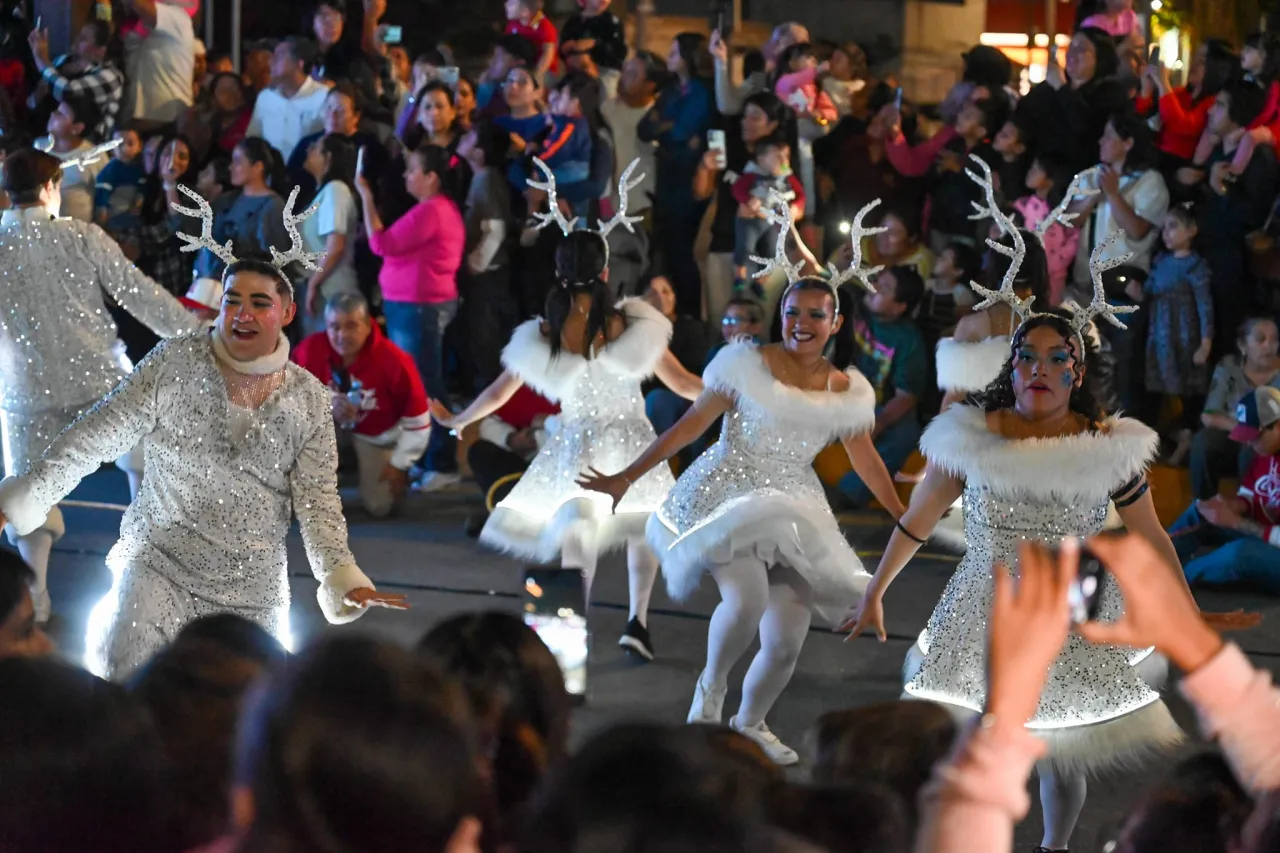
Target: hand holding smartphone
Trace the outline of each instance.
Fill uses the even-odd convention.
[[[363,145],[358,151],[356,167],[356,175],[359,177],[364,177],[364,164],[366,148]]]
[[[707,132],[708,149],[717,152],[717,156],[718,168],[723,169],[727,168],[727,142],[724,130],[712,129]]]

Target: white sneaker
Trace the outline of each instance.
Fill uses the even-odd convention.
[[[763,721],[755,726],[739,726],[737,716],[730,719],[729,727],[756,742],[763,750],[769,759],[781,766],[793,765],[799,763],[799,756],[795,751],[784,744],[767,728]]]
[[[420,492],[433,492],[451,487],[461,482],[461,476],[457,473],[434,471],[427,471],[415,485],[415,489]]]
[[[32,589],[31,594],[36,624],[44,624],[49,621],[51,614],[51,598],[47,588],[39,590]]]
[[[695,690],[695,695],[686,721],[691,724],[702,723],[709,723],[720,724],[722,720],[723,703],[727,692],[727,685],[713,686],[708,687],[704,683],[705,674],[699,677]]]

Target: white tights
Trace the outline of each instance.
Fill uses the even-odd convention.
[[[763,560],[753,555],[745,555],[712,569],[722,600],[713,613],[709,629],[707,665],[702,677],[704,686],[724,686],[731,669],[747,650],[758,631],[761,645],[744,679],[742,701],[737,717],[739,726],[753,726],[762,722],[791,678],[810,625],[811,616],[806,593],[791,569],[777,568],[771,573]]]
[[[1083,773],[1062,773],[1043,765],[1039,767],[1040,785],[1040,797],[1044,827],[1042,846],[1050,850],[1065,850],[1084,804],[1087,790],[1087,779]]]
[[[659,562],[647,544],[641,540],[628,541],[627,551],[629,598],[629,619],[636,619],[647,628],[647,618],[652,592],[659,570]],[[570,529],[563,540],[561,548],[561,558],[562,568],[577,568],[583,573],[585,598],[589,603],[591,590],[598,561],[598,548],[593,527],[583,524]]]

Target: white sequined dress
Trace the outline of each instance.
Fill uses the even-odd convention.
[[[626,323],[625,331],[588,358],[563,350],[554,358],[538,318],[518,326],[502,355],[504,367],[546,398],[561,405],[557,427],[508,496],[495,507],[481,533],[480,542],[539,563],[557,560],[564,540],[571,532],[594,545],[600,553],[643,539],[645,523],[674,484],[667,466],[659,466],[633,484],[613,515],[609,497],[581,489],[575,481],[592,467],[607,474],[620,471],[636,459],[657,437],[645,413],[641,382],[651,376],[667,350],[672,332],[671,322],[643,300],[627,299],[618,304]]]
[[[1015,567],[1017,545],[1026,538],[1055,544],[1064,537],[1094,535],[1103,529],[1111,494],[1144,472],[1159,448],[1157,435],[1143,424],[1128,418],[1110,418],[1100,431],[1059,438],[1011,440],[990,431],[983,410],[958,404],[937,417],[925,431],[919,447],[932,465],[962,480],[968,549],[907,660],[904,676],[908,695],[941,702],[962,713],[978,714],[985,704],[987,627],[993,589],[991,573],[995,561]],[[1163,676],[1163,660],[1150,651],[1091,644],[1072,633],[1052,668],[1037,711],[1027,727],[1050,744],[1050,760],[1065,770],[1095,771],[1138,758],[1151,750],[1176,743],[1182,735],[1155,688]],[[1113,578],[1107,577],[1101,603],[1101,618],[1112,621],[1123,612],[1123,600]]]
[[[109,391],[132,369],[104,300],[104,293],[163,338],[198,329],[199,321],[159,285],[138,271],[100,227],[76,220],[56,218],[39,206],[10,209],[0,215],[0,372],[0,417],[7,474],[22,473],[62,430]]]
[[[648,541],[660,559],[670,595],[678,600],[687,599],[700,584],[703,571],[752,552],[769,566],[789,566],[810,586],[812,610],[833,623],[860,598],[870,578],[840,529],[812,465],[817,454],[835,439],[871,431],[875,420],[875,393],[861,373],[849,370],[850,388],[845,392],[806,391],[784,385],[772,375],[757,345],[741,341],[724,347],[708,366],[703,376],[706,388],[733,399],[735,407],[725,416],[720,438],[681,475],[670,495],[648,524]]]
[[[289,346],[282,336],[276,353],[251,364],[232,362],[209,330],[162,342],[120,385],[59,437],[25,475],[0,481],[0,508],[19,533],[29,532],[80,480],[145,437],[145,475],[138,495],[123,516],[119,539],[106,558],[114,577],[113,589],[91,617],[87,663],[112,678],[123,675],[171,640],[188,621],[214,612],[234,612],[261,624],[288,645],[289,582],[285,539],[296,514],[312,572],[320,582],[318,600],[329,622],[348,622],[363,613],[342,603],[351,589],[372,586],[351,555],[336,485],[336,445],[329,392],[308,372],[287,360]]]

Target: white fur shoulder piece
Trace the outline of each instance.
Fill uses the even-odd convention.
[[[1107,419],[1100,431],[1056,438],[1013,440],[990,431],[984,411],[973,406],[955,405],[935,418],[924,431],[919,447],[930,463],[972,484],[982,484],[997,492],[1053,500],[1103,500],[1147,468],[1158,452],[1158,434],[1137,420],[1114,416]]]
[[[517,327],[502,354],[502,365],[547,399],[557,403],[571,390],[587,366],[587,358],[563,349],[553,358],[549,342],[542,330],[542,318],[533,318]],[[673,325],[658,311],[640,299],[624,299],[617,306],[626,319],[626,328],[619,336],[597,352],[595,357],[610,370],[626,378],[642,379],[651,376],[669,346]]]
[[[995,336],[982,341],[964,342],[949,338],[939,340],[936,351],[936,367],[938,387],[943,391],[974,392],[983,390],[999,375],[1010,355],[1008,337]]]
[[[872,430],[875,422],[875,394],[867,379],[851,367],[846,373],[851,385],[843,392],[809,391],[787,386],[774,377],[764,359],[759,346],[750,342],[742,341],[728,344],[715,356],[702,377],[707,388],[733,398],[741,408],[752,407],[764,410],[769,418],[808,428],[824,425],[832,437],[855,435]]]

